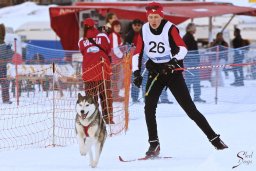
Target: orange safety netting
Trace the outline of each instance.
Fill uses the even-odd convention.
[[[20,64],[14,64],[9,61],[5,63],[7,72],[7,78],[0,78],[8,84],[7,88],[1,86],[1,95],[3,91],[9,94],[12,104],[7,104],[0,102],[0,150],[18,149],[39,147],[56,146],[65,146],[76,142],[75,127],[75,121],[76,111],[75,109],[78,93],[85,95],[86,85],[81,77],[89,71],[93,71],[92,79],[103,76],[103,80],[97,84],[88,84],[87,90],[98,89],[101,94],[106,95],[102,104],[99,97],[100,113],[112,114],[115,124],[107,125],[108,136],[111,136],[119,134],[128,129],[129,112],[128,114],[130,81],[131,77],[131,59],[133,51],[130,47],[120,47],[123,52],[123,58],[117,63],[112,63],[111,66],[105,66],[104,60],[83,73],[81,69],[81,62],[60,62],[55,60],[53,64],[48,61],[47,63],[41,62],[26,61]],[[109,69],[93,70],[97,66],[109,67]],[[105,73],[110,75],[110,78],[104,78]],[[117,88],[116,85],[122,85],[122,88]],[[120,68],[117,72],[114,68]],[[118,92],[119,97],[115,96]],[[106,86],[106,89],[101,88]]]

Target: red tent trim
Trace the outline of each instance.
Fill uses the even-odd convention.
[[[60,38],[62,45],[65,50],[77,50],[78,48],[77,43],[79,39],[79,12],[84,10],[95,9],[102,14],[109,12],[116,13],[119,19],[125,19],[130,20],[138,18],[146,22],[145,5],[149,2],[141,1],[137,1],[135,2],[111,2],[107,3],[89,2],[79,2],[72,6],[64,6],[52,7],[49,9],[52,28]],[[256,16],[256,9],[254,8],[235,6],[231,4],[227,3],[200,2],[169,2],[165,1],[163,2],[159,2],[163,5],[165,13],[165,19],[170,21],[177,25],[191,18],[208,17],[213,16],[217,16],[226,14],[247,15]]]

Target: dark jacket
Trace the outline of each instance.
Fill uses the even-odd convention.
[[[133,40],[135,33],[133,30],[130,30],[126,35],[125,37],[124,44],[132,44],[133,42]]]
[[[198,50],[198,47],[197,42],[194,37],[191,33],[187,32],[183,37],[183,39],[187,47],[188,51],[191,51]]]
[[[244,58],[244,49],[239,49],[244,46],[244,45],[243,41],[244,42],[241,36],[239,35],[237,36],[232,40],[232,45],[234,49],[235,47],[234,62],[235,63],[242,63]]]
[[[197,42],[194,37],[191,33],[187,32],[183,37],[183,39],[187,47],[188,51],[188,52],[184,60],[185,65],[188,66],[195,66],[199,65],[200,61],[200,57],[198,51],[198,47]]]
[[[12,52],[11,47],[10,45],[6,45],[4,42],[4,44],[0,44],[0,78],[6,78],[7,72],[7,63],[11,62],[11,61],[13,54],[13,50]]]
[[[235,37],[232,41],[233,48],[239,48],[244,46],[243,42],[243,38],[242,40],[241,36],[236,36],[238,37]]]

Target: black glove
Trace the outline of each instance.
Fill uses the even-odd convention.
[[[143,77],[140,75],[140,71],[139,70],[135,70],[137,71],[134,71],[133,76],[134,74],[134,78],[133,82],[136,87],[140,88],[140,85],[141,87]]]
[[[163,64],[161,68],[161,72],[160,73],[167,75],[167,74],[172,73],[174,72],[177,67],[178,69],[178,60],[176,58],[172,58],[169,62]]]
[[[154,64],[151,60],[148,60],[146,63],[146,68],[148,71],[152,71],[152,70],[156,69],[156,65],[155,67]]]
[[[178,64],[178,60],[176,58],[172,58],[168,63],[168,67],[173,70],[179,67]]]

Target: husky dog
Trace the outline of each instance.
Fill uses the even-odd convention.
[[[90,165],[93,169],[97,166],[99,159],[107,134],[105,122],[103,120],[101,114],[99,110],[99,104],[95,101],[93,97],[86,95],[88,96],[82,96],[79,92],[78,97],[78,99],[76,105],[76,112],[77,112],[75,125],[76,133],[79,145],[80,153],[83,157],[84,156],[89,152],[90,161]],[[94,156],[92,151],[94,146],[94,152],[95,150]]]

